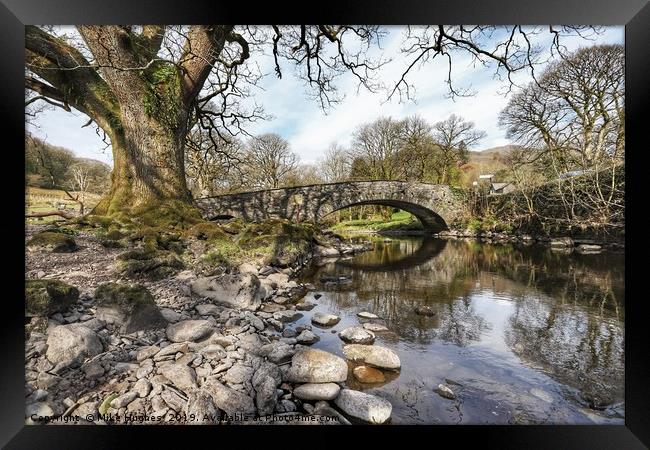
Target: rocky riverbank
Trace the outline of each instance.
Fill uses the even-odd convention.
[[[362,245],[333,244],[327,236],[315,239],[307,256],[297,259],[299,265],[286,267],[245,263],[232,270],[205,277],[205,264],[167,264],[169,256],[161,260],[132,258],[140,249],[109,245],[94,233],[82,231],[70,234],[54,229],[43,239],[43,226],[27,229],[28,249],[26,256],[26,423],[123,424],[153,424],[288,423],[311,424],[387,423],[392,407],[386,399],[347,388],[346,381],[352,377],[370,382],[400,368],[399,356],[387,349],[373,345],[372,318],[360,318],[364,325],[340,331],[345,359],[324,351],[309,348],[318,340],[310,325],[294,328],[291,323],[309,312],[318,299],[310,293],[314,286],[298,283],[292,279],[312,257],[336,257],[364,250]],[[132,260],[147,261],[146,270],[155,270],[155,277],[137,276],[122,269],[125,253]],[[313,326],[332,327],[339,321],[333,314],[328,317],[311,317]]]

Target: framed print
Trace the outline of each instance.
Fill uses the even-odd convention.
[[[648,94],[647,71],[650,7],[643,1],[549,4],[513,2],[367,2],[336,8],[332,4],[298,16],[304,6],[255,8],[229,4],[163,2],[155,4],[80,2],[4,1],[2,5],[4,120],[14,148],[25,148],[16,164],[6,164],[10,190],[3,228],[12,262],[6,266],[2,441],[7,448],[120,446],[132,436],[165,441],[168,431],[211,439],[215,433],[286,436],[286,426],[294,433],[351,433],[382,437],[402,432],[421,440],[442,433],[457,441],[476,439],[498,448],[645,448],[648,444],[648,357],[644,347],[643,300],[625,293],[639,284],[643,268],[633,264],[643,213],[642,139]]]

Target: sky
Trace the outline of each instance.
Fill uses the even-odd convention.
[[[431,123],[446,119],[452,113],[474,122],[477,129],[486,131],[487,136],[471,150],[480,150],[509,144],[504,131],[498,127],[498,113],[507,103],[509,98],[505,91],[506,83],[494,78],[494,68],[473,67],[470,56],[459,56],[453,60],[453,80],[458,87],[471,89],[475,95],[450,100],[445,82],[447,67],[446,61],[441,59],[413,69],[409,81],[415,85],[415,101],[400,101],[397,95],[387,102],[385,92],[371,93],[363,89],[357,91],[357,83],[350,73],[338,78],[336,84],[340,94],[345,95],[343,101],[324,113],[317,101],[309,95],[309,90],[287,62],[281,63],[283,77],[279,80],[273,73],[273,58],[270,54],[258,56],[256,61],[262,72],[267,74],[252,92],[250,101],[262,106],[271,119],[249,125],[247,129],[251,134],[277,133],[288,141],[292,150],[298,154],[302,163],[316,163],[332,143],[348,146],[357,127],[381,117],[400,119],[416,114]],[[36,127],[28,125],[28,131],[53,145],[68,148],[78,156],[96,159],[112,165],[111,153],[93,127],[81,128],[89,120],[85,115],[74,110],[70,113],[58,108],[42,112],[35,121]],[[378,81],[388,85],[396,81],[406,65],[401,52],[404,27],[387,27],[388,33],[381,41],[381,47],[373,48],[371,55],[392,58],[391,62],[380,69]],[[601,43],[624,43],[624,27],[608,27],[602,34],[589,41],[578,38],[567,38],[563,42],[569,50]],[[528,76],[519,76],[517,82],[522,85],[529,81]]]

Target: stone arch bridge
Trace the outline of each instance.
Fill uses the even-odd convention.
[[[464,211],[463,203],[449,186],[397,181],[355,181],[335,183],[322,184],[230,194],[196,199],[196,203],[202,211],[205,219],[211,220],[234,217],[250,221],[258,221],[274,218],[283,218],[298,222],[305,221],[317,222],[329,214],[344,208],[361,205],[381,205],[395,207],[411,213],[419,219],[427,231],[436,232],[447,229],[447,224],[456,220]]]

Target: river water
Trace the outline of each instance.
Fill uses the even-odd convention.
[[[469,241],[413,237],[372,237],[374,249],[351,258],[315,264],[305,272],[302,281],[313,283],[317,290],[308,294],[306,299],[318,305],[293,325],[308,325],[312,314],[319,311],[341,316],[341,322],[330,328],[312,327],[321,340],[313,346],[342,356],[343,341],[334,332],[364,322],[356,314],[365,310],[378,315],[390,331],[376,334],[375,345],[388,347],[399,355],[403,367],[399,373],[385,372],[387,382],[379,384],[361,384],[350,373],[347,386],[387,398],[393,405],[392,424],[624,424],[624,253],[579,254],[554,251],[543,246],[516,244],[488,244]],[[445,399],[434,391],[441,382],[455,391],[456,399]],[[430,317],[415,314],[417,305],[428,305],[436,314]],[[322,277],[344,276],[350,281],[338,284],[325,283]]]

